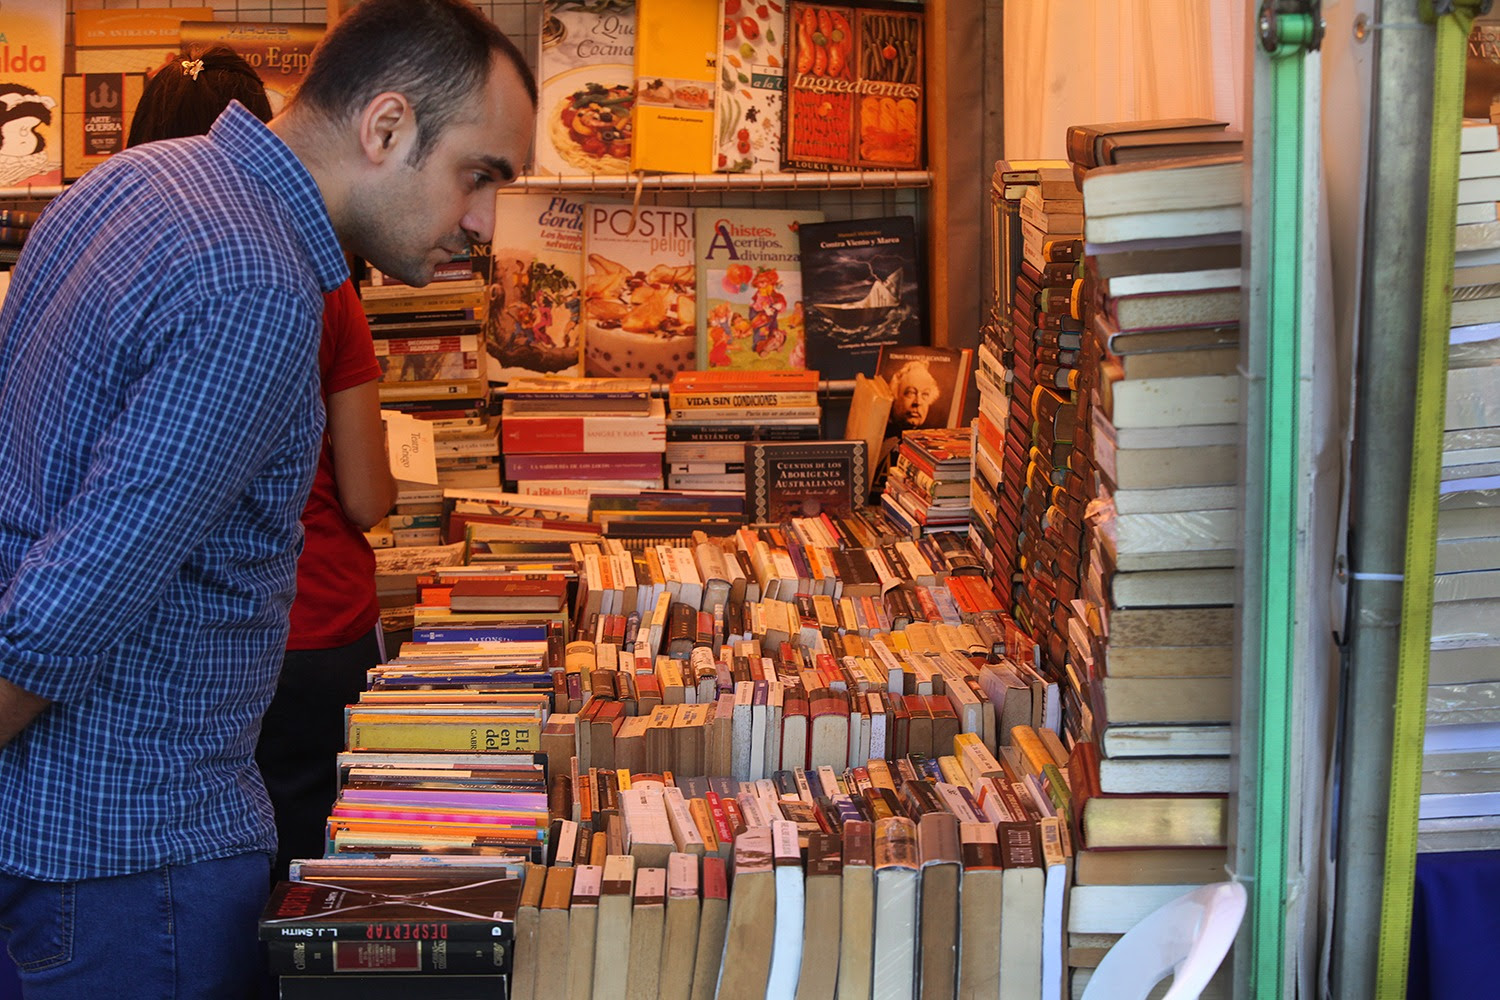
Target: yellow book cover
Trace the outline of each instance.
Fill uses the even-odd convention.
[[[396,721],[385,719],[374,720],[355,716],[349,719],[348,744],[351,748],[369,750],[459,750],[516,753],[534,753],[540,747],[540,726],[535,722],[498,723],[446,719],[427,721]]]
[[[634,170],[686,173],[708,173],[714,171],[714,129],[717,56],[722,29],[715,4],[701,0],[637,0],[638,25],[635,54],[636,84],[635,140],[630,164]]]
[[[0,7],[0,188],[28,185],[55,185],[60,183],[63,145],[61,106],[63,74],[65,5],[54,0],[13,0]]]

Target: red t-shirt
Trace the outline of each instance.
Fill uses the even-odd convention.
[[[338,498],[330,439],[325,431],[315,477],[302,521],[305,532],[304,547],[297,565],[297,594],[291,610],[288,650],[328,649],[346,645],[372,629],[380,616],[374,578],[374,555],[361,530],[345,517]],[[324,324],[319,356],[323,400],[341,391],[381,377],[381,370],[375,355],[370,329],[352,281],[348,281],[325,296]]]

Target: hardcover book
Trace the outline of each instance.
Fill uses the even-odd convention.
[[[714,170],[724,172],[781,171],[786,87],[786,14],[783,5],[743,0],[719,0],[719,10],[722,34],[718,60],[718,89],[715,110],[715,145]]]
[[[544,175],[624,174],[630,169],[634,130],[636,9],[633,0],[546,0],[542,7],[541,44],[537,75],[540,88],[534,158],[534,172]]]
[[[581,325],[584,203],[561,192],[545,193],[507,192],[496,199],[496,224],[491,246],[491,274],[487,290],[488,304],[483,325],[487,349],[498,365],[492,377],[503,381],[529,374],[581,375],[582,329]]]
[[[355,941],[407,941],[420,939],[477,940],[510,939],[519,898],[520,879],[506,879],[346,877],[312,882],[281,882],[274,888],[260,921],[260,938],[265,941],[307,937]]]
[[[863,507],[868,487],[868,459],[866,443],[862,441],[785,442],[755,442],[745,445],[746,493],[751,519],[757,522],[778,522],[792,516],[847,515]]]
[[[717,56],[720,39],[719,22],[715,6],[702,0],[637,0],[635,140],[632,146],[632,170],[709,174],[712,170]]]
[[[827,379],[851,379],[857,372],[873,373],[882,347],[913,345],[924,342],[923,281],[918,265],[915,223],[909,215],[839,222],[804,224],[799,231],[807,338],[807,367],[817,369]]]
[[[697,312],[697,365],[702,369],[801,369],[806,367],[805,325],[798,231],[803,224],[823,222],[821,211],[781,211],[758,209],[722,209],[698,213],[696,234],[697,280],[703,302]]]
[[[62,133],[65,5],[52,0],[20,0],[6,5],[0,16],[0,33],[5,45],[5,82],[0,85],[0,98],[4,98],[6,121],[0,148],[0,187],[60,184],[61,176]]]
[[[668,382],[678,370],[695,368],[696,294],[692,208],[642,205],[587,204],[584,225],[585,270],[583,311],[585,371],[592,376],[632,376]]]
[[[906,5],[885,7],[792,3],[788,10],[788,91],[785,160],[789,166],[816,169],[915,169],[922,165],[923,89],[923,10]]]

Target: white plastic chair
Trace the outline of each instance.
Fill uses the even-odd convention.
[[[1246,890],[1237,881],[1204,885],[1164,904],[1135,925],[1112,946],[1088,981],[1081,1000],[1143,1000],[1160,981],[1175,973],[1175,979],[1162,1000],[1196,1000],[1216,972],[1235,939],[1246,909]]]

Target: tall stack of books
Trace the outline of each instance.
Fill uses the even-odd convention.
[[[586,500],[590,493],[603,490],[662,488],[662,458],[665,447],[665,410],[661,400],[653,398],[649,378],[615,378],[522,377],[505,385],[501,424],[505,478],[521,495]]]
[[[1073,890],[1115,897],[1123,913],[1184,891],[1188,884],[1222,878],[1232,685],[1234,569],[1240,526],[1238,330],[1241,304],[1239,258],[1243,167],[1239,156],[1201,156],[1090,166],[1083,173],[1087,332],[1082,346],[1094,475],[1083,540],[1086,563],[1079,593],[1063,610],[1060,625],[1065,639],[1067,734],[1082,757],[1068,774],[1094,795],[1082,805],[1081,847],[1087,852],[1128,849],[1136,859],[1135,870],[1083,868],[1104,882]],[[1130,123],[1070,129],[1070,148],[1097,148],[1115,127],[1137,135]],[[1169,144],[1180,153],[1198,137],[1223,135],[1188,128]],[[1182,867],[1186,851],[1213,851],[1213,863]],[[1077,932],[1112,935],[1128,928],[1104,923]],[[1174,135],[1171,129],[1142,129],[1157,137]]]
[[[432,421],[439,487],[493,487],[499,485],[498,454],[494,420],[489,413],[489,356],[481,336],[486,300],[484,283],[473,271],[467,254],[439,267],[433,282],[423,288],[410,287],[374,270],[360,286],[361,300],[375,339],[376,354],[383,370],[379,391],[381,406]],[[400,498],[401,502],[430,503],[430,496]]]
[[[1494,698],[1500,685],[1500,511],[1493,494],[1500,477],[1500,296],[1500,250],[1479,248],[1457,253],[1438,521],[1437,566],[1423,771],[1418,824],[1418,847],[1425,851],[1493,848],[1500,829],[1500,786],[1490,765],[1500,737]],[[1494,227],[1494,193],[1485,194],[1487,219],[1465,211],[1466,186],[1500,170],[1500,138],[1493,123],[1467,123],[1463,129],[1460,162],[1459,229],[1469,244],[1473,226]]]
[[[666,435],[667,485],[673,489],[731,491],[743,494],[745,487],[745,445],[770,441],[817,440],[820,436],[821,408],[818,397],[819,372],[810,370],[735,370],[679,371],[670,381]]]
[[[973,432],[966,428],[915,429],[903,432],[895,457],[887,476],[881,502],[882,512],[913,538],[939,533],[968,533],[971,513],[970,484],[973,477]]]
[[[1016,333],[1018,324],[1013,317],[1017,280],[1022,274],[1022,198],[1031,187],[1040,187],[1044,196],[1067,197],[1077,191],[1067,162],[1059,160],[997,161],[992,177],[990,196],[993,239],[992,269],[993,297],[977,351],[976,387],[978,392],[978,411],[974,425],[971,537],[1002,592],[1009,596],[1012,584],[1020,581],[1019,553],[1016,544],[1019,533],[1019,491],[1007,495],[1004,471],[1007,440],[1014,432],[1018,446],[1023,439],[1024,422],[1011,429],[1011,399],[1017,366]],[[1034,345],[1026,342],[1018,353],[1023,362],[1035,357]],[[1034,263],[1027,265],[1029,281],[1040,273]],[[1030,377],[1029,364],[1022,376],[1023,386]],[[1012,481],[1009,486],[1018,491],[1022,484]]]
[[[1083,504],[1085,449],[1076,446],[1085,433],[1077,368],[1080,330],[1078,265],[1082,254],[1082,206],[1073,178],[1052,167],[1037,167],[1034,183],[1021,183],[1017,209],[1020,245],[1010,251],[1016,263],[1007,340],[1002,339],[1001,364],[1007,363],[1007,408],[1001,453],[1001,487],[996,504],[997,579],[1003,566],[1010,566],[1011,609],[1020,625],[1042,642],[1046,668],[1055,674],[1061,671],[1062,649],[1056,639],[1058,610],[1076,595],[1079,568],[1077,529]],[[989,419],[980,429],[991,445],[1002,439]]]

